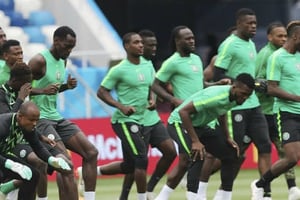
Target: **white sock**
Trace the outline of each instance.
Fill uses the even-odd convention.
[[[224,191],[220,189],[218,189],[214,196],[213,200],[219,200],[223,199],[223,193]]]
[[[223,197],[222,200],[231,200],[232,198],[232,191],[224,191],[222,192],[223,196],[222,194]]]
[[[37,200],[48,200],[48,197],[37,197]]]
[[[157,200],[168,200],[170,195],[170,194],[175,190],[166,185],[164,185],[158,196],[154,199]]]
[[[186,195],[187,200],[195,200],[197,197],[197,193],[191,192],[192,191],[188,191],[187,190]]]
[[[100,176],[102,175],[101,170],[101,168],[100,170],[101,166],[97,166],[97,175]]]
[[[137,199],[140,200],[147,200],[146,195],[146,193],[138,193],[137,195]]]
[[[8,193],[6,199],[14,199],[12,200],[18,199],[18,195],[19,189],[18,188]]]
[[[197,193],[197,198],[205,199],[206,197],[206,193],[208,185],[208,183],[206,182],[201,182],[200,180]]]
[[[95,192],[93,191],[85,191],[84,194],[84,200],[95,200]]]

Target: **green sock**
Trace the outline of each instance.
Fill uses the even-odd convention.
[[[12,180],[1,184],[0,187],[0,191],[4,194],[6,195],[7,194],[17,188],[15,187],[13,181],[15,180]]]

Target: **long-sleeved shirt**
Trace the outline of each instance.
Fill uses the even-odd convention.
[[[39,158],[41,158],[43,161],[48,162],[48,160],[51,155],[44,146],[43,146],[38,137],[38,134],[35,128],[33,131],[28,132],[24,130],[18,125],[17,120],[17,114],[15,113],[7,113],[5,114],[1,114],[0,117],[0,122],[1,120],[0,127],[0,166],[4,166],[5,164],[6,158],[5,156],[11,153],[12,149],[21,141],[24,139],[27,141]]]

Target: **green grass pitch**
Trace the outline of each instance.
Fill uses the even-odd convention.
[[[120,176],[117,177],[113,176],[110,178],[101,178],[101,177],[97,180],[96,197],[97,200],[117,200],[120,193],[122,181],[122,177]],[[249,200],[251,196],[250,185],[251,182],[259,176],[257,170],[242,170],[238,176],[234,184],[233,195],[233,200]],[[272,182],[272,200],[283,200],[287,199],[288,192],[284,176],[280,176]],[[208,188],[208,200],[212,199],[215,191],[216,191],[220,182],[219,172],[211,177]],[[185,200],[185,189],[179,185],[171,196],[170,200]],[[48,199],[58,199],[57,187],[55,182],[49,182],[48,191]],[[166,178],[165,176],[159,183],[156,187],[154,192],[157,194],[165,182]],[[136,195],[135,184],[128,199],[132,200],[136,200]],[[300,174],[298,172],[300,167],[296,168],[296,174]]]

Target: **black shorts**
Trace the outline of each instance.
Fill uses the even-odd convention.
[[[194,127],[200,141],[205,147],[205,150],[217,158],[221,160],[228,159],[232,159],[236,157],[237,153],[235,149],[229,145],[226,141],[225,135],[224,135],[219,127],[218,126],[215,130],[211,128],[207,126],[205,127]],[[168,125],[167,129],[171,136],[175,141],[178,145],[178,149],[179,153],[183,153],[188,155],[189,157],[190,155],[191,145],[191,141],[190,137],[186,131],[182,126],[181,123],[174,123],[172,124],[168,124]]]
[[[280,111],[277,118],[279,125],[279,132],[281,136],[282,143],[283,145],[288,143],[295,142],[299,142],[300,140],[300,114],[295,114],[293,113]]]
[[[276,120],[274,115],[265,115],[266,120],[267,122],[269,133],[270,138],[272,142],[277,141],[279,140],[280,136],[278,130],[278,126],[276,124]]]
[[[77,125],[70,121],[65,119],[59,120],[55,121],[57,120],[40,119],[37,124],[37,128],[41,133],[47,137],[56,141],[58,141],[62,140],[64,144],[65,143],[69,140],[69,138],[75,134],[76,134],[81,131],[79,127]]]
[[[146,143],[146,144],[150,144],[152,147],[156,147],[162,142],[170,138],[170,136],[166,128],[162,122],[160,120],[159,122],[151,126],[144,126],[142,130],[143,136],[144,134],[144,139]]]
[[[14,149],[12,151],[13,154],[18,157],[26,161],[27,157],[33,150],[29,144],[30,143],[25,142],[24,143],[20,143],[16,145]],[[49,151],[51,155],[55,156],[61,153],[60,151],[48,144],[41,142],[42,145]]]
[[[233,110],[228,113],[228,127],[232,137],[239,146],[241,150],[241,154],[245,154],[245,151],[252,141],[255,145],[259,153],[271,153],[271,141],[269,135],[267,123],[266,119],[261,110],[259,106],[255,108],[239,110]]]
[[[142,126],[136,123],[132,122],[126,122],[122,123],[118,123],[112,124],[112,127],[115,132],[120,139],[121,141],[123,154],[123,158],[125,162],[135,162],[136,158],[142,159],[140,158],[148,160],[147,159],[147,151],[148,149],[146,144],[144,140],[144,137],[142,133]]]

